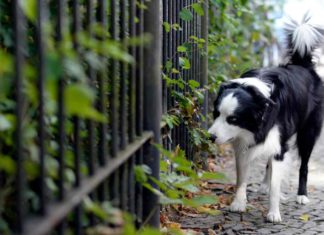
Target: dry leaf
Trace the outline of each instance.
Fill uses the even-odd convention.
[[[170,222],[166,224],[167,229],[168,228],[175,229],[180,229],[181,228],[181,224],[173,222]]]
[[[303,215],[299,217],[302,221],[306,222],[309,221],[310,215],[306,214],[303,214]]]

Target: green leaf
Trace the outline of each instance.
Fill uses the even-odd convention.
[[[0,75],[3,75],[5,73],[11,72],[13,68],[13,59],[11,55],[1,50],[0,51],[0,59],[1,63],[0,70]]]
[[[137,182],[143,183],[147,182],[148,178],[147,175],[150,175],[152,172],[150,168],[146,165],[142,164],[144,165],[139,165],[135,166],[135,169],[134,167],[136,181],[139,181]]]
[[[208,204],[214,204],[218,202],[218,200],[217,196],[213,196],[201,195],[202,196],[197,196],[189,200],[189,199],[184,200],[185,204],[189,205],[190,206],[196,207]]]
[[[226,178],[224,174],[220,173],[212,172],[204,172],[200,175],[200,179],[205,180],[222,180]]]
[[[168,34],[171,30],[171,26],[170,23],[166,22],[163,22],[164,29]]]
[[[87,118],[95,120],[95,121],[104,122],[106,121],[106,117],[95,109],[94,110],[93,104],[95,100],[95,96],[94,91],[87,86],[82,84],[71,84],[66,87],[64,91],[64,95],[66,112],[69,115],[74,115],[83,118]]]
[[[104,221],[107,221],[108,219],[108,215],[101,207],[101,206],[94,202],[88,197],[87,197],[83,199],[84,206],[86,211],[92,213],[100,219]]]
[[[20,5],[27,17],[27,18],[33,22],[36,22],[37,14],[37,0],[22,0],[18,2],[20,3]]]
[[[182,30],[181,26],[180,25],[180,24],[175,23],[171,25],[172,29],[176,31]]]
[[[193,15],[192,13],[189,9],[183,8],[180,12],[179,14],[181,19],[185,21],[191,21],[193,19]]]
[[[183,52],[183,53],[187,52],[187,48],[184,46],[178,46],[177,51],[179,52]]]
[[[165,67],[168,73],[169,72],[170,72],[172,68],[173,64],[171,60],[168,60],[166,63]]]
[[[193,90],[199,87],[200,87],[200,83],[194,80],[189,80],[188,83],[191,89]]]
[[[204,14],[204,10],[201,3],[195,3],[191,5],[193,6],[192,7],[196,13],[200,16],[203,16]]]
[[[180,184],[176,184],[175,186],[186,191],[190,192],[195,193],[199,192],[199,188],[193,184],[189,183],[178,183]]]
[[[192,67],[191,66],[189,59],[184,57],[179,57],[179,63],[182,68],[182,69],[187,70],[188,70]]]
[[[11,175],[15,173],[16,169],[16,164],[14,160],[9,156],[4,155],[0,155],[0,170],[1,170]]]

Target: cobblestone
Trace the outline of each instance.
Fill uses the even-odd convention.
[[[324,136],[323,132],[313,152],[309,166],[309,182],[308,186],[310,203],[306,205],[297,205],[296,200],[298,177],[299,162],[297,158],[294,161],[289,179],[291,180],[285,183],[282,190],[287,200],[281,200],[281,207],[280,207],[283,223],[275,224],[266,222],[265,218],[268,208],[268,196],[257,192],[259,185],[263,178],[265,166],[265,162],[260,162],[257,167],[252,167],[250,179],[251,184],[248,187],[248,212],[242,213],[236,213],[230,212],[227,207],[222,209],[223,215],[214,216],[212,219],[208,218],[194,219],[196,218],[183,218],[181,222],[183,226],[190,225],[191,228],[208,228],[215,229],[216,234],[227,234],[231,235],[240,234],[275,234],[290,235],[300,234],[305,235],[324,234],[324,144]],[[235,181],[235,164],[233,158],[228,157],[229,159],[224,166],[224,172],[233,184]],[[305,221],[300,217],[303,215],[308,215],[308,219]],[[214,190],[217,195],[224,193],[220,190]]]

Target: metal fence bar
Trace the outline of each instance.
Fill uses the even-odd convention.
[[[154,133],[154,143],[160,143],[160,126],[162,111],[162,99],[161,69],[160,70],[161,62],[161,50],[162,46],[160,38],[161,38],[160,11],[161,7],[159,1],[146,2],[148,9],[145,13],[144,29],[146,33],[150,33],[152,36],[152,42],[145,48],[144,61],[144,68],[145,72],[144,77],[144,130],[152,130]],[[143,199],[145,202],[143,209],[143,215],[145,220],[147,220],[149,225],[159,227],[159,222],[160,220],[159,215],[158,196],[149,191],[147,189],[143,195]],[[144,163],[148,165],[152,170],[152,176],[159,180],[159,151],[151,145],[146,145],[144,152]]]
[[[200,67],[201,75],[201,86],[203,87],[207,85],[208,83],[208,24],[209,26],[208,20],[209,22],[208,15],[208,0],[203,3],[204,14],[202,18],[201,25],[201,37],[206,40],[205,41],[203,48],[203,53],[201,56],[201,69]],[[202,126],[207,129],[207,125],[208,119],[207,121],[208,105],[208,91],[204,91],[204,100],[202,110],[203,115],[207,118],[206,119]]]
[[[16,105],[15,109],[16,123],[16,127],[14,136],[15,140],[15,149],[14,154],[16,162],[16,170],[15,185],[16,195],[15,199],[16,203],[16,209],[15,207],[17,213],[15,231],[19,232],[23,231],[24,227],[25,211],[26,210],[25,203],[25,198],[24,196],[26,188],[25,181],[23,165],[24,158],[23,153],[22,133],[23,129],[23,96],[22,86],[23,82],[23,69],[24,57],[23,53],[25,42],[24,31],[25,24],[25,20],[20,5],[19,0],[14,0],[13,3],[14,29],[14,40],[15,46],[14,50],[15,62],[14,66],[15,72],[15,95]]]
[[[25,235],[40,235],[47,234],[63,219],[67,216],[70,211],[82,201],[84,197],[94,190],[98,185],[110,176],[126,161],[135,153],[146,143],[153,137],[153,132],[143,132],[142,137],[136,139],[133,143],[129,144],[125,150],[120,151],[114,159],[111,159],[110,164],[99,168],[93,176],[83,180],[81,187],[74,189],[67,194],[64,201],[60,202],[52,203],[48,205],[48,212],[47,216],[43,217],[34,217],[29,219],[26,225],[26,230]]]
[[[83,234],[83,215],[89,218],[89,226],[93,226],[101,221],[92,214],[86,214],[82,207],[83,198],[89,196],[92,200],[102,202],[110,199],[114,205],[135,215],[137,226],[148,225],[159,226],[159,212],[158,197],[135,182],[135,165],[145,164],[151,167],[154,177],[159,178],[159,152],[149,142],[154,135],[154,143],[160,143],[161,115],[177,105],[170,89],[161,78],[161,61],[164,66],[168,61],[172,61],[172,68],[179,70],[179,74],[173,72],[166,74],[173,79],[198,80],[203,88],[207,81],[207,57],[201,55],[196,45],[192,46],[192,52],[188,52],[192,69],[183,72],[178,58],[186,55],[177,51],[178,46],[185,44],[191,35],[207,39],[207,16],[201,17],[195,13],[192,21],[181,20],[179,13],[182,8],[191,9],[190,5],[198,0],[165,0],[161,1],[129,0],[99,0],[73,1],[60,0],[48,2],[37,0],[37,18],[34,25],[26,22],[17,0],[12,1],[14,7],[15,65],[15,90],[17,125],[15,135],[15,157],[17,161],[16,184],[17,216],[15,233],[27,235],[40,235],[52,233],[63,234],[70,232],[74,234]],[[52,133],[45,124],[46,80],[47,53],[45,23],[52,24],[53,19],[57,25],[55,43],[59,49],[66,38],[66,29],[70,26],[74,49],[80,60],[85,62],[88,84],[97,93],[96,102],[97,109],[109,120],[105,124],[77,117],[69,117],[65,111],[64,94],[70,84],[80,82],[76,79],[69,78],[67,74],[60,75],[57,86],[57,121],[52,127],[57,128],[53,136],[45,133]],[[24,177],[23,162],[24,147],[22,142],[24,97],[23,93],[24,83],[23,79],[24,45],[27,34],[26,25],[36,32],[36,49],[37,83],[39,103],[37,109],[37,115],[33,121],[37,121],[39,157],[39,175],[37,179],[41,187],[34,189],[32,185],[29,190],[34,190],[41,203],[35,211],[27,207],[23,196],[27,188],[28,178]],[[144,32],[151,34],[152,39],[146,46],[141,39],[142,45],[128,47],[124,44],[123,49],[127,50],[135,59],[136,64],[127,64],[114,59],[107,61],[105,56],[99,57],[108,68],[98,69],[83,56],[87,51],[77,39],[77,35],[84,29],[95,40],[102,42],[107,39],[99,34],[95,25],[110,32],[111,39],[118,41],[120,46],[128,39],[134,37],[142,38]],[[54,154],[58,163],[57,195],[47,197],[46,181],[47,177],[45,156]],[[182,148],[191,150],[188,144],[188,130],[182,125],[172,130],[172,143],[173,147],[179,144]],[[67,189],[66,173],[72,169],[74,173],[75,179],[73,187]],[[47,154],[45,146],[52,141],[58,144],[57,156],[51,149]],[[161,13],[164,21],[170,24],[170,32],[163,31],[160,19]],[[71,150],[74,156],[72,166],[66,159]],[[171,141],[165,138],[162,144],[170,148]],[[65,63],[64,52],[59,50],[60,59]],[[181,87],[175,86],[174,91],[182,92]],[[85,163],[88,170],[87,174],[82,171]],[[35,58],[26,53],[26,60]],[[47,20],[46,12],[51,11],[51,16]],[[203,111],[207,110],[206,100]],[[204,1],[204,9],[209,9]]]
[[[58,155],[59,169],[59,173],[58,184],[59,192],[58,197],[59,201],[63,201],[65,197],[64,178],[65,162],[64,162],[66,138],[65,133],[65,114],[64,99],[64,95],[65,81],[64,76],[60,76],[58,84],[58,115],[57,113],[58,119],[58,137],[59,151]],[[64,19],[65,15],[64,13],[66,5],[65,0],[58,0],[57,3],[57,21],[58,19],[57,26],[57,40],[58,44],[63,40],[65,23]],[[59,225],[57,229],[59,234],[64,235],[65,223],[63,220]]]
[[[74,141],[73,145],[74,155],[74,168],[75,180],[74,187],[77,188],[81,185],[81,175],[80,171],[81,157],[81,149],[80,144],[81,146],[80,133],[80,119],[77,117],[73,117],[74,131],[73,136],[74,134]],[[72,5],[72,33],[74,48],[77,53],[79,49],[79,46],[77,40],[77,34],[79,33],[80,29],[80,20],[79,15],[80,17],[79,5],[78,0],[73,0]],[[78,235],[81,234],[81,215],[82,209],[81,205],[77,205],[74,210],[74,233]]]
[[[100,112],[105,115],[107,114],[106,105],[106,70],[104,69],[99,72],[97,77],[98,81],[99,91],[99,104],[98,102],[99,110]],[[101,166],[106,164],[107,160],[105,157],[106,157],[107,147],[106,148],[107,125],[104,123],[100,123],[98,128],[99,132],[99,142],[98,155],[99,163]],[[98,2],[97,19],[98,23],[100,24],[103,29],[107,28],[107,19],[106,14],[107,16],[106,8],[107,10],[106,1],[104,0],[99,0]],[[115,121],[115,114],[112,113],[112,121]],[[104,36],[103,38],[102,36],[101,40],[105,40]],[[114,131],[113,136],[117,134],[117,132],[115,133]],[[114,127],[113,129],[115,131],[116,131]],[[113,151],[117,151],[116,149]],[[112,109],[115,109],[115,105],[114,108]],[[116,104],[111,104],[114,105]]]
[[[95,125],[94,121],[90,120],[87,120],[86,123],[88,132],[87,139],[88,148],[86,150],[86,160],[89,173],[90,176],[93,176],[95,174],[97,162],[95,157],[96,153],[95,148],[96,148],[95,139],[96,136],[95,131]],[[86,29],[89,34],[90,37],[94,36],[93,35],[93,29],[92,29],[94,21],[94,1],[92,0],[87,0],[86,3],[86,16],[85,25]],[[88,77],[89,81],[88,82],[91,88],[95,87],[95,81],[96,73],[95,71],[89,63],[88,66],[88,70],[87,68]],[[94,226],[95,224],[95,218],[92,212],[89,216],[89,220],[90,226]],[[95,192],[90,192],[89,197],[93,200],[95,200]]]
[[[140,136],[143,132],[143,77],[144,71],[143,67],[144,63],[143,61],[144,55],[143,46],[139,46],[136,50],[136,59],[137,63],[136,68],[136,123],[136,134]],[[136,217],[136,225],[139,226],[142,224],[143,214],[143,188],[140,183],[136,183],[135,190],[135,197],[136,203],[135,207]],[[143,9],[137,6],[136,9],[136,17],[139,21],[136,25],[136,36],[139,37],[143,35],[144,29],[143,20],[144,22],[144,13]],[[143,149],[141,148],[136,154],[136,158],[135,165],[143,165]],[[139,4],[144,4],[144,0],[138,0]]]
[[[44,93],[45,67],[44,54],[45,50],[44,39],[44,21],[46,21],[44,1],[38,0],[37,3],[37,43],[38,65],[38,92],[39,90],[38,97],[39,101],[38,114],[38,121],[39,155],[40,164],[39,169],[40,174],[39,181],[39,195],[40,205],[39,212],[44,215],[46,211],[46,191],[47,193],[45,182],[46,177],[45,164],[45,133],[44,112],[45,100]]]
[[[129,141],[131,144],[134,140],[136,133],[136,120],[135,116],[136,110],[136,99],[135,101],[136,95],[136,63],[134,63],[129,66],[128,81],[128,95],[129,99],[128,101],[129,105],[128,120],[128,135]],[[130,213],[134,216],[136,216],[135,211],[135,188],[136,186],[134,176],[135,178],[134,171],[135,163],[136,159],[136,155],[134,154],[129,161],[128,168],[128,173],[129,171],[128,178],[129,185],[128,196],[128,209]],[[128,0],[128,9],[129,15],[128,19],[129,29],[130,38],[134,38],[136,34],[135,15],[136,17],[136,5],[135,1]],[[129,49],[129,53],[136,59],[136,47],[132,44]]]

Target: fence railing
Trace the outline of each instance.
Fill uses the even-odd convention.
[[[194,19],[190,22],[181,20],[178,12],[199,0],[165,0],[161,1],[129,0],[88,0],[84,1],[72,0],[36,0],[36,5],[25,11],[21,0],[5,1],[11,11],[6,19],[11,22],[13,43],[8,46],[0,39],[0,49],[13,54],[14,68],[8,76],[13,78],[12,89],[8,96],[15,104],[13,110],[1,111],[5,114],[14,113],[15,119],[13,146],[1,147],[2,154],[12,154],[15,161],[15,174],[10,195],[14,198],[4,202],[4,218],[10,230],[18,234],[38,235],[51,233],[64,234],[68,231],[74,234],[83,234],[83,228],[94,226],[100,222],[95,215],[84,208],[83,201],[88,198],[96,202],[110,201],[114,206],[133,214],[137,225],[147,224],[155,226],[159,225],[159,210],[158,197],[135,182],[134,165],[146,164],[151,168],[153,177],[159,178],[159,151],[150,145],[150,141],[160,142],[161,115],[175,104],[170,90],[161,80],[161,65],[171,60],[175,68],[179,68],[179,56],[175,54],[178,46],[182,45],[191,36],[207,39],[207,10],[204,16],[193,15]],[[202,87],[206,84],[207,60],[194,46],[190,55],[191,69],[174,75],[172,79],[182,76],[186,81],[193,79],[199,81]],[[189,151],[188,134],[183,126],[172,131],[173,144],[179,144]],[[82,113],[84,99],[88,90],[79,84],[89,86],[94,93],[92,101],[100,113]],[[179,25],[181,29],[162,33],[162,15],[163,21]],[[8,180],[10,174],[1,172],[0,192]],[[128,63],[120,49],[125,49],[134,59],[135,63]],[[49,111],[50,95],[55,97],[54,111]],[[26,134],[30,129],[29,125],[33,126],[33,137],[26,140]],[[28,161],[33,161],[32,168],[36,175],[30,177]],[[92,58],[91,52],[97,43],[98,57]],[[146,33],[150,35],[150,43],[144,43],[144,37],[139,37]],[[84,75],[78,70],[80,66],[85,68],[86,79],[79,78]],[[32,79],[27,76],[29,66],[34,68]],[[136,38],[140,43],[129,44],[128,38]],[[36,153],[31,151],[30,146],[35,146]],[[79,39],[83,35],[87,35],[85,40]],[[58,54],[53,54],[53,48],[57,50]],[[50,79],[58,71],[56,78]],[[30,86],[34,92],[30,96]],[[72,39],[69,45],[69,34]],[[94,66],[97,63],[105,66]]]

